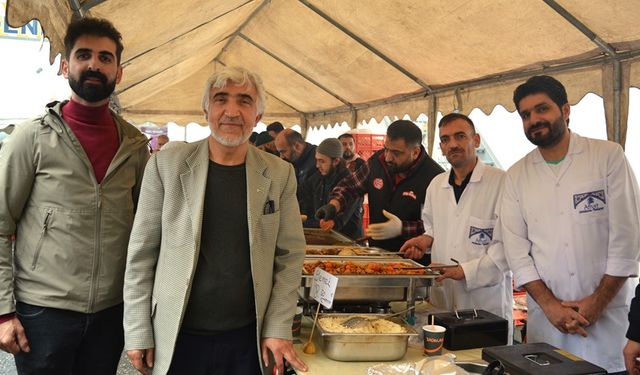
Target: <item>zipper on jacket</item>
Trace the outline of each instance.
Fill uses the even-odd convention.
[[[48,209],[46,213],[42,228],[41,235],[36,247],[31,267],[32,270],[35,270],[44,239],[45,236],[48,229],[49,220],[51,215],[52,215],[53,211],[52,209]]]
[[[94,238],[94,258],[91,279],[91,285],[88,310],[89,313],[93,312],[98,291],[99,285],[99,274],[101,255],[102,251],[101,246],[101,219],[102,213],[101,209],[102,203],[102,185],[98,183],[96,191],[97,199],[96,214],[95,216],[96,220]]]

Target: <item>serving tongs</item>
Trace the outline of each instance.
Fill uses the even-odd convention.
[[[387,315],[370,319],[366,317],[358,316],[352,317],[348,319],[341,323],[342,326],[348,328],[353,328],[362,327],[368,325],[372,325],[374,321],[380,320],[384,320],[393,317],[401,315],[417,307],[422,303],[415,305],[396,313],[389,315]]]

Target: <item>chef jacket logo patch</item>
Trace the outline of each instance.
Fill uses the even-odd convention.
[[[406,191],[402,193],[403,198],[404,197],[409,197],[413,199],[413,200],[417,200],[417,198],[414,192],[412,191]]]
[[[604,190],[599,190],[595,191],[583,193],[573,195],[573,199],[574,209],[579,213],[586,213],[598,211],[603,210],[606,206],[606,196]]]
[[[383,178],[375,178],[373,181],[373,187],[379,190],[380,190],[384,187],[384,183],[382,179]]]
[[[472,226],[470,226],[469,234],[469,238],[472,244],[486,246],[491,242],[493,235],[493,228],[479,228]]]

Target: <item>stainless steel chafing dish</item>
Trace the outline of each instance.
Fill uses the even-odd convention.
[[[306,245],[306,257],[316,257],[342,259],[346,257],[356,257],[360,258],[369,257],[377,259],[403,259],[396,253],[375,247],[362,247],[355,245]]]
[[[323,351],[327,358],[339,361],[392,361],[400,359],[405,356],[409,337],[418,335],[413,328],[398,318],[387,319],[402,326],[407,331],[404,333],[380,333],[376,334],[370,333],[342,333],[328,332],[319,324],[318,329],[322,337],[323,343]],[[321,317],[327,317],[351,315],[354,314],[322,314]],[[372,314],[358,314],[358,316],[380,317],[384,319],[384,315]]]
[[[424,274],[370,275],[366,274],[358,275],[335,275],[340,279],[334,297],[334,302],[359,302],[408,301],[412,304],[414,299],[412,294],[415,287],[422,287],[431,285],[431,279],[438,278],[438,274],[428,271]],[[357,264],[378,263],[399,263],[411,267],[422,267],[418,263],[409,259],[375,260],[350,257],[350,258],[343,257],[339,260],[331,260],[335,262],[352,262]],[[313,278],[313,274],[302,274],[300,295],[308,302],[313,302],[310,291]],[[307,257],[305,263],[314,262],[324,259],[319,258]]]
[[[328,232],[318,228],[303,228],[305,239],[307,245],[343,245],[354,246],[355,242],[351,239],[344,235],[332,230]]]

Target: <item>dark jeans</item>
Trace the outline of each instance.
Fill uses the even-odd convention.
[[[258,355],[256,331],[255,325],[250,325],[243,328],[214,335],[199,335],[181,331],[178,336],[171,365],[167,375],[230,375],[234,374],[249,375],[261,375],[261,367]]]
[[[89,314],[60,309],[36,306],[24,303],[18,302],[16,306],[17,316],[24,328],[31,352],[18,354],[14,357],[19,375],[68,375],[72,374],[115,375],[124,344],[123,323],[123,308],[122,304],[95,313]]]

